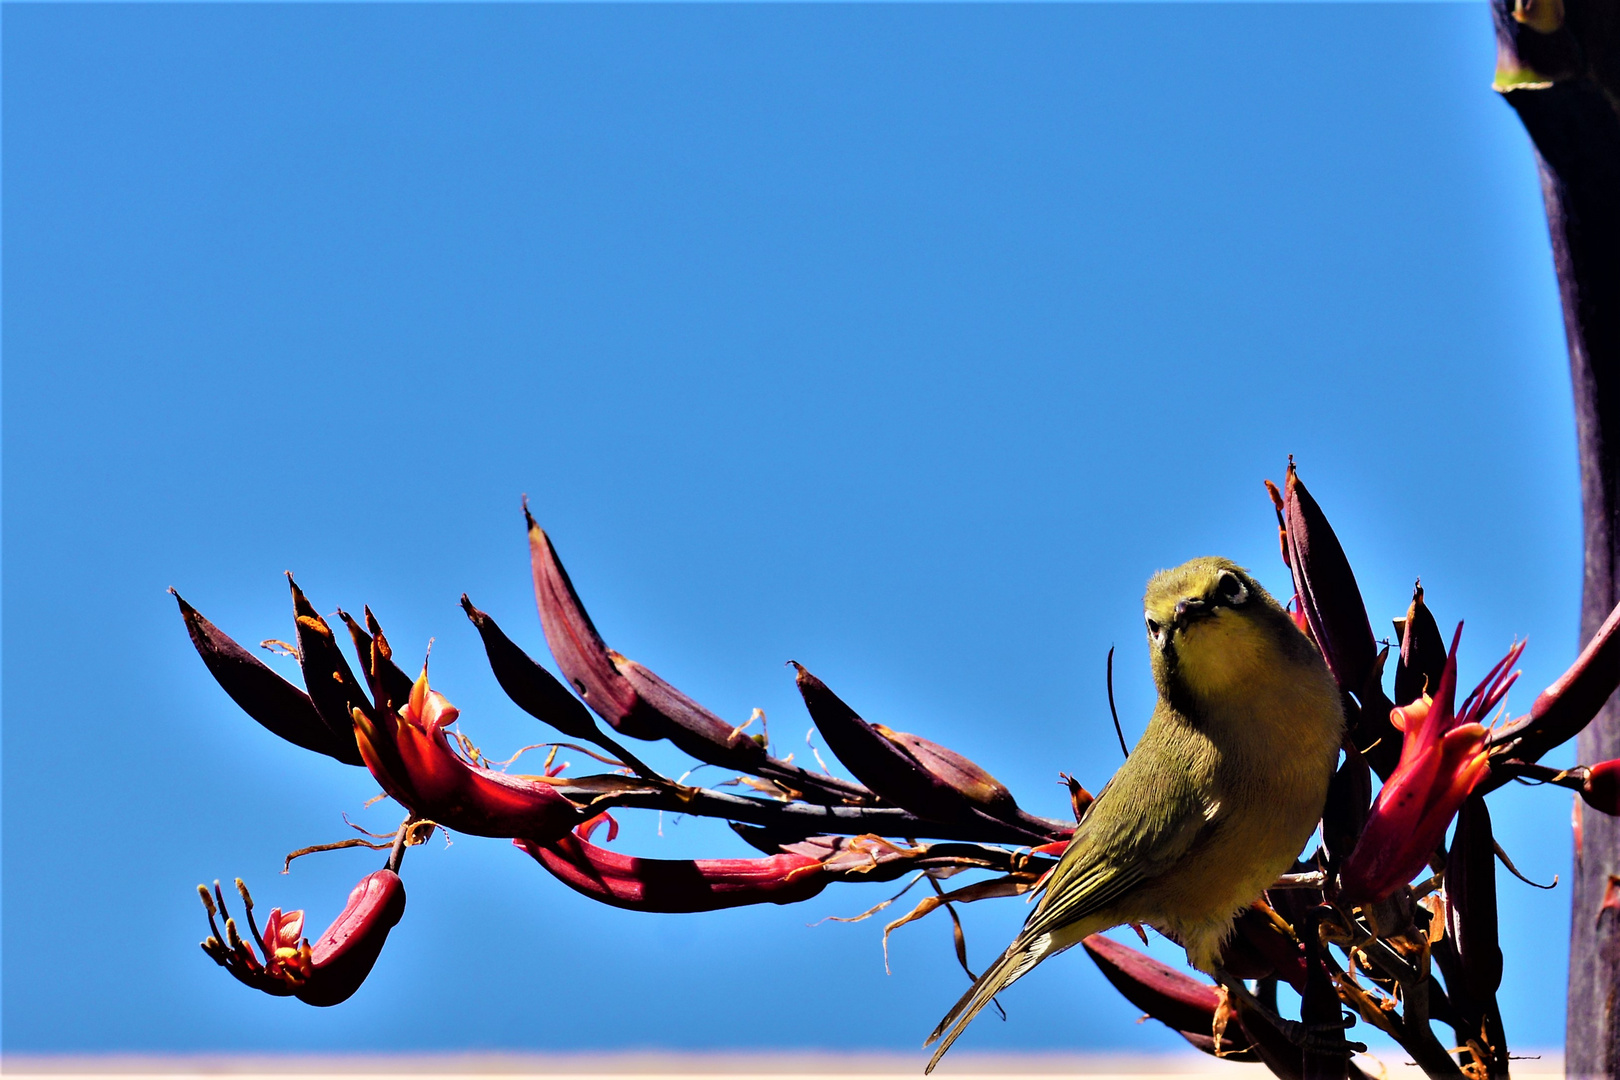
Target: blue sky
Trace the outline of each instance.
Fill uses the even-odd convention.
[[[985,764],[1037,812],[1061,813],[1060,769],[1097,788],[1119,763],[1102,681],[1105,652],[1117,644],[1120,712],[1133,739],[1152,704],[1138,604],[1148,574],[1198,554],[1229,554],[1286,591],[1262,477],[1280,479],[1290,452],[1341,532],[1381,633],[1421,574],[1443,625],[1465,617],[1464,681],[1528,634],[1519,709],[1574,656],[1579,578],[1578,494],[1562,333],[1531,152],[1509,109],[1490,91],[1493,39],[1483,4],[737,6],[8,6],[4,12],[4,974],[0,1034],[7,1051],[708,1047],[914,1048],[960,990],[945,923],[900,930],[885,977],[876,923],[806,925],[875,904],[883,887],[835,886],[808,904],[673,918],[615,912],[575,897],[505,843],[461,837],[411,853],[408,910],[367,987],[333,1011],[254,996],[201,956],[197,881],[245,876],[263,905],[304,906],[318,929],[376,857],[341,851],[277,872],[285,851],[395,821],[366,775],[279,743],[232,707],[193,655],[164,587],[172,585],[240,641],[291,636],[282,571],[291,568],[322,611],[371,604],[406,657],[434,644],[435,678],[486,750],[507,751],[548,735],[504,700],[455,601],[463,589],[539,656],[518,500],[527,493],[608,641],[729,718],[766,708],[780,749],[799,749],[808,724],[783,661],[800,659],[870,718],[947,743]],[[1047,964],[1006,996],[1010,1021],[980,1020],[962,1049],[1175,1048],[1074,955]],[[1503,876],[1509,1034],[1524,1048],[1561,1041],[1567,889],[1539,894]],[[1514,787],[1492,798],[1504,844],[1536,879],[1569,873],[1568,797]],[[649,855],[742,854],[721,825],[629,818],[620,847]],[[969,909],[969,946],[980,963],[1009,939],[1024,909],[1006,902]]]

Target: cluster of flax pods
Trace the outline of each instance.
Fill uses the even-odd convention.
[[[856,779],[851,782],[774,757],[767,738],[718,717],[645,667],[609,649],[591,623],[548,537],[526,513],[536,598],[545,636],[567,686],[518,648],[489,616],[461,597],[501,687],[519,708],[595,750],[574,746],[612,769],[595,775],[515,775],[490,762],[454,724],[459,712],[435,689],[402,671],[369,608],[363,623],[338,610],[361,664],[358,679],[328,624],[293,583],[297,655],[307,690],[287,682],[176,596],[191,639],[212,674],[240,708],[279,737],[365,770],[408,814],[391,842],[342,841],[390,850],[387,865],[356,885],[341,916],[312,944],[304,935],[303,912],[271,911],[260,927],[247,888],[237,881],[250,932],[244,937],[219,886],[200,889],[212,932],[202,949],[243,983],[270,994],[333,1006],[357,991],[405,908],[401,859],[437,829],[511,840],[551,874],[586,897],[633,911],[682,912],[808,900],[835,881],[926,881],[933,891],[886,931],[943,908],[954,922],[958,960],[968,963],[955,905],[1038,890],[1067,843],[1074,824],[1030,815],[985,769],[933,741],[868,722],[799,664],[796,683],[823,742]],[[1221,964],[1233,987],[1209,985],[1100,934],[1083,945],[1122,995],[1200,1049],[1232,1061],[1262,1061],[1282,1078],[1362,1077],[1344,1030],[1360,1019],[1388,1033],[1430,1077],[1505,1077],[1510,1059],[1496,996],[1503,968],[1497,933],[1495,862],[1506,857],[1494,840],[1485,795],[1511,780],[1568,787],[1599,812],[1620,814],[1620,760],[1559,771],[1537,763],[1545,753],[1579,733],[1620,683],[1620,608],[1526,716],[1484,727],[1514,678],[1518,644],[1456,705],[1456,636],[1448,649],[1418,587],[1399,631],[1392,700],[1383,686],[1389,648],[1380,651],[1347,559],[1328,522],[1290,465],[1283,491],[1270,484],[1300,627],[1318,645],[1343,694],[1349,730],[1321,823],[1322,847],[1242,915]],[[723,818],[762,857],[684,860],[637,858],[591,843],[595,829],[625,807]],[[618,739],[667,740],[693,758],[736,774],[749,795],[687,785],[650,769]],[[1276,1008],[1279,979],[1301,994],[1301,1020],[1282,1019]],[[1092,796],[1067,776],[1076,822]],[[941,882],[967,870],[989,875],[949,890]],[[1615,881],[1600,913],[1620,917]]]

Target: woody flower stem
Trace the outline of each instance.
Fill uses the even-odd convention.
[[[1620,302],[1620,140],[1620,3],[1615,0],[1492,0],[1499,54],[1496,85],[1523,122],[1536,150],[1562,304],[1572,376],[1583,503],[1585,563],[1581,623],[1582,642],[1591,638],[1620,596]],[[1584,843],[1578,848],[1574,876],[1565,1063],[1570,1074],[1620,1076],[1620,1000],[1611,990],[1620,980],[1620,918],[1599,916],[1610,875],[1620,872],[1620,820],[1598,813],[1585,818]],[[1597,761],[1620,756],[1620,706],[1611,701],[1578,738],[1578,760]]]
[[[402,864],[406,849],[409,845],[409,839],[413,831],[413,827],[417,822],[413,815],[407,818],[400,826],[398,830],[386,864],[386,869],[397,874]]]

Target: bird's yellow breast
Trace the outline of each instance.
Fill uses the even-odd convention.
[[[1230,928],[1233,913],[1253,900],[1294,863],[1319,818],[1342,739],[1343,718],[1338,689],[1313,647],[1291,626],[1223,611],[1187,628],[1178,646],[1173,678],[1189,715],[1166,715],[1162,737],[1190,741],[1197,748],[1192,758],[1206,774],[1198,778],[1200,788],[1209,792],[1210,832],[1187,855],[1179,869],[1140,891],[1132,902],[1184,941],[1195,964],[1208,968]]]

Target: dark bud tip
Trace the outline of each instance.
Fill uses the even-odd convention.
[[[1581,791],[1583,799],[1590,805],[1604,813],[1611,815],[1620,815],[1620,758],[1593,765],[1589,770]]]

